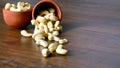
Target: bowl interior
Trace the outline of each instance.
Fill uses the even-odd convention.
[[[62,16],[62,12],[59,6],[58,5],[58,4],[51,0],[44,0],[46,1],[41,1],[36,4],[33,9],[32,16],[33,19],[36,19],[37,16],[41,10],[47,10],[49,8],[54,8],[56,12],[55,13],[56,15],[59,19],[60,21],[62,17],[61,14]]]

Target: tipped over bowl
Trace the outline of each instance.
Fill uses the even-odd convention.
[[[41,10],[45,10],[49,8],[54,8],[56,12],[55,13],[59,20],[61,21],[62,17],[62,12],[60,7],[57,3],[52,0],[42,0],[40,1],[34,6],[32,14],[32,18],[35,19],[36,19],[37,15],[39,15],[39,13]]]

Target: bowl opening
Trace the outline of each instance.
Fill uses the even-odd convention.
[[[56,17],[57,15],[60,20],[61,18],[61,11],[59,7],[60,6],[58,6],[54,3],[50,1],[44,1],[46,2],[42,1],[37,4],[36,5],[33,9],[32,18],[35,19],[36,19],[37,15],[39,15],[39,12],[42,10],[46,10],[50,8],[54,8],[55,10]]]

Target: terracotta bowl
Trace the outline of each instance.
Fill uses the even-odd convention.
[[[18,12],[16,11],[10,11],[3,8],[3,17],[6,24],[11,27],[16,28],[25,28],[30,22],[32,18],[32,9],[25,11]]]
[[[32,14],[32,18],[35,19],[36,19],[37,16],[41,10],[45,10],[49,8],[54,8],[56,11],[56,13],[55,13],[59,19],[60,21],[62,18],[62,13],[61,9],[57,3],[52,0],[43,0],[39,2],[34,6]]]

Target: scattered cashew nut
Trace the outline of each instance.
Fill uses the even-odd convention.
[[[25,30],[21,30],[21,32],[20,32],[22,36],[27,37],[31,37],[32,35],[33,34],[29,33]]]

